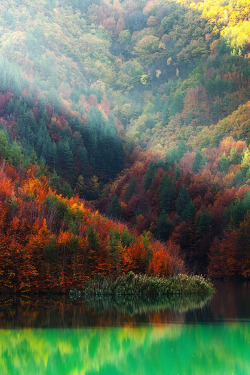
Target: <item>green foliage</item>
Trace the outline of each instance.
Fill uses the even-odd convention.
[[[117,195],[114,195],[111,201],[109,206],[107,207],[106,214],[112,218],[121,219],[123,215],[123,211],[118,197]]]
[[[195,156],[195,158],[192,166],[192,170],[195,172],[196,172],[200,171],[202,164],[203,159],[201,150],[198,150]]]
[[[195,214],[195,206],[185,186],[182,186],[182,187],[180,191],[176,200],[176,209],[177,213],[181,218],[182,220],[186,220],[193,217]]]
[[[181,174],[181,170],[179,166],[180,165],[177,165],[174,172],[174,179],[177,180],[181,177],[182,173]]]
[[[200,216],[199,215],[198,222],[198,232],[200,236],[202,236],[207,233],[208,229],[211,224],[212,216],[210,211],[204,210]]]
[[[45,245],[43,251],[44,256],[45,260],[49,261],[50,262],[56,261],[57,255],[57,251],[56,238],[52,237],[51,237],[47,243]]]
[[[125,194],[125,198],[128,200],[132,197],[135,192],[136,186],[136,180],[132,177],[127,188],[126,189]]]
[[[16,198],[17,197],[14,197],[12,198],[7,201],[9,209],[12,214],[14,214],[18,211],[19,207],[19,204]]]
[[[228,169],[228,164],[229,164],[226,156],[224,152],[223,154],[220,158],[218,166],[219,171],[226,173],[227,173]]]
[[[156,166],[154,162],[150,162],[149,166],[145,174],[144,179],[144,186],[143,186],[145,191],[149,190],[150,188],[155,174]]]
[[[239,227],[240,224],[244,219],[246,215],[250,210],[250,191],[248,191],[244,199],[237,199],[236,202],[232,203],[230,207],[230,209],[231,225],[234,227]]]
[[[162,211],[159,216],[158,220],[155,227],[155,234],[156,238],[162,241],[167,241],[170,236],[173,226],[172,222],[171,222],[167,216],[165,211]]]
[[[0,156],[5,159],[8,159],[9,149],[9,144],[6,132],[4,130],[0,130]]]
[[[119,264],[120,256],[119,249],[120,251],[121,245],[121,240],[120,235],[118,230],[111,231],[107,248],[108,256],[112,263],[117,265]]]
[[[167,176],[166,176],[162,179],[161,183],[160,196],[160,207],[167,212],[171,211],[172,207],[173,208],[175,197],[175,187],[173,182],[171,178]]]
[[[188,149],[186,144],[184,141],[180,141],[182,142],[179,142],[178,147],[174,147],[174,146],[168,148],[166,154],[165,159],[166,157],[166,163],[168,167],[173,167],[177,161],[177,163],[178,163],[182,157],[187,151]]]
[[[72,211],[65,201],[63,201],[58,199],[55,195],[50,195],[46,197],[44,205],[45,205],[45,209],[47,218],[53,217],[53,225],[56,232],[61,227],[63,223],[64,224],[68,226],[70,225],[72,219],[74,219],[74,215]]]
[[[121,234],[121,242],[123,247],[128,247],[135,242],[135,237],[130,234],[127,230],[124,230]]]
[[[88,246],[89,244],[90,249],[94,251],[98,251],[100,246],[97,234],[95,230],[91,225],[88,229],[87,236]]]
[[[166,279],[155,276],[137,275],[131,272],[114,280],[100,276],[95,279],[85,283],[82,290],[80,292],[83,294],[92,295],[142,295],[147,296],[153,295],[190,294],[210,294],[214,292],[214,289],[211,283],[200,276],[194,276],[180,275],[171,277]]]

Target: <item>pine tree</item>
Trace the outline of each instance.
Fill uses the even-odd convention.
[[[144,184],[143,186],[145,191],[149,190],[151,186],[155,173],[156,167],[154,162],[150,162],[149,166],[145,174],[144,179]]]
[[[176,200],[176,209],[177,213],[181,218],[182,220],[186,220],[189,218],[194,216],[195,212],[195,207],[191,197],[190,196],[186,188],[183,186],[180,191]]]
[[[201,168],[203,159],[202,156],[201,150],[198,150],[195,156],[194,161],[192,166],[192,170],[195,172],[199,172]]]
[[[155,231],[156,238],[157,238],[162,241],[167,241],[171,233],[172,225],[172,224],[168,217],[167,216],[165,211],[163,209],[160,214],[158,220],[156,224]]]
[[[118,197],[117,195],[114,195],[106,211],[106,214],[111,217],[118,219],[121,219],[123,215],[123,211]]]
[[[161,208],[167,212],[169,212],[172,208],[174,203],[175,195],[175,189],[174,184],[171,178],[167,176],[166,176],[162,179],[161,183],[160,196],[160,204]]]

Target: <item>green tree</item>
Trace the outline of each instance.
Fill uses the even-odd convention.
[[[199,217],[198,220],[198,232],[200,236],[203,236],[207,232],[209,227],[211,223],[211,217],[212,219],[211,213],[206,210],[205,209]]]
[[[182,220],[186,220],[189,218],[194,216],[195,212],[195,207],[191,197],[188,192],[186,188],[183,185],[180,191],[176,200],[176,209],[177,213],[181,218]]]
[[[195,172],[199,172],[201,168],[203,160],[202,154],[201,150],[198,150],[195,156],[194,161],[192,166],[192,170]]]
[[[68,179],[72,179],[74,175],[75,168],[74,167],[74,160],[72,152],[70,148],[69,143],[69,142],[65,140],[60,142],[59,143],[57,147],[56,164],[56,166],[58,171],[60,175],[67,177]]]
[[[0,156],[3,158],[8,159],[9,149],[9,144],[6,132],[4,130],[0,130]]]
[[[88,244],[91,250],[95,251],[95,252],[99,250],[100,246],[97,234],[95,230],[91,225],[88,229],[87,234],[87,238]]]
[[[233,203],[231,204],[230,209],[231,222],[232,226],[237,227],[240,225],[240,221],[241,223],[244,219],[248,211],[249,213],[250,209],[250,192],[249,190],[244,198],[245,199],[238,199]]]
[[[223,153],[223,154],[220,158],[218,166],[219,171],[222,172],[227,173],[228,169],[228,164],[229,164],[225,153]]]
[[[118,230],[112,230],[110,233],[109,239],[107,247],[108,256],[110,260],[113,265],[118,265],[121,259],[120,251],[121,249],[121,240],[120,235]]]
[[[174,179],[177,180],[181,177],[182,173],[179,165],[177,165],[174,172]]]
[[[173,182],[171,178],[167,176],[166,176],[162,179],[161,183],[160,194],[160,204],[161,208],[167,212],[171,211],[171,210],[173,207],[175,196],[175,187]]]
[[[167,241],[171,233],[172,227],[173,225],[166,214],[167,213],[163,210],[160,214],[157,222],[155,228],[155,234],[156,238],[162,241]]]
[[[145,191],[149,190],[150,188],[155,174],[156,166],[154,162],[150,162],[149,166],[145,174],[144,179],[144,184],[143,186]]]
[[[122,246],[127,247],[134,243],[135,241],[135,237],[133,236],[125,229],[121,234],[121,240]]]
[[[106,214],[112,218],[121,219],[123,215],[123,211],[118,197],[117,195],[114,195],[108,207],[107,206]]]
[[[128,200],[132,197],[135,192],[136,187],[137,183],[136,185],[136,181],[133,176],[130,180],[125,192],[125,198]]]

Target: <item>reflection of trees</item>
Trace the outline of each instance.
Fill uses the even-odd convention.
[[[2,375],[13,374],[17,375],[26,374],[58,374],[62,375],[67,374],[96,374],[107,365],[111,365],[116,367],[116,364],[125,359],[138,348],[149,350],[152,343],[164,338],[167,330],[163,328],[146,328],[146,327],[134,329],[128,328],[93,329],[67,330],[4,330],[0,331],[0,371]]]
[[[82,299],[72,300],[65,297],[48,297],[32,298],[28,296],[16,297],[0,297],[0,327],[8,328],[29,327],[68,327],[95,326],[109,326],[118,325],[156,322],[163,323],[176,321],[181,322],[185,321],[183,313],[188,311],[203,307],[210,298],[204,295],[186,295],[180,296],[176,295],[156,297],[141,297],[133,296],[87,296]]]
[[[140,297],[131,295],[129,296],[124,296],[102,296],[101,297],[95,296],[88,296],[83,298],[83,303],[93,309],[93,310],[102,312],[105,311],[115,311],[127,314],[129,315],[142,314],[154,312],[158,312],[162,310],[170,310],[180,312],[185,312],[192,309],[201,308],[205,305],[205,303],[211,299],[211,296],[203,295],[182,295],[184,296],[174,295],[166,296]]]
[[[200,296],[174,296],[157,299],[118,296],[114,298],[108,297],[98,297],[72,301],[64,297],[42,297],[34,299],[28,296],[16,297],[2,297],[0,299],[0,327],[60,327],[60,329],[0,329],[0,374],[7,375],[12,374],[19,375],[42,374],[78,375],[119,374],[149,375],[174,374],[191,375],[211,374],[216,375],[247,374],[250,366],[249,360],[250,322],[229,324],[173,324],[173,322],[184,323],[195,308],[198,315],[207,310],[201,308],[207,302]],[[85,326],[88,328],[69,328]]]
[[[173,374],[191,375],[211,374],[215,375],[242,374],[247,374],[249,369],[249,356],[250,326],[248,322],[229,325],[179,325],[171,324],[157,327],[147,326],[133,328],[129,327],[117,328],[106,328],[59,330],[40,329],[36,330],[27,329],[21,330],[0,330],[0,371],[2,375],[52,374],[66,375],[71,374],[77,375],[118,374],[150,375]]]

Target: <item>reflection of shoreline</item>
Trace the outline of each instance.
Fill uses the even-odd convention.
[[[72,300],[64,296],[45,296],[38,298],[33,298],[29,296],[14,297],[0,296],[0,328],[19,328],[23,327],[52,328],[93,327],[97,326],[102,327],[144,324],[164,324],[168,322],[182,323],[184,320],[184,313],[190,311],[195,313],[196,309],[202,309],[211,297],[202,295],[188,296],[176,296],[155,297],[151,298],[147,297],[139,298],[135,296],[97,297],[89,296],[82,299]]]
[[[115,311],[127,314],[131,316],[137,314],[141,314],[154,312],[158,312],[165,309],[180,313],[186,312],[190,310],[201,308],[211,299],[211,296],[201,295],[185,295],[181,296],[175,295],[167,296],[142,297],[134,296],[86,296],[81,298],[83,303],[96,311],[102,312],[109,311]]]

